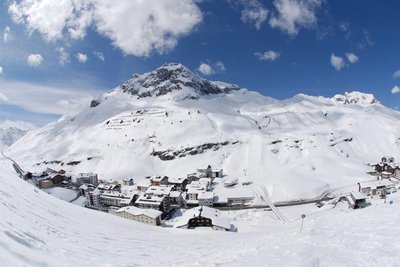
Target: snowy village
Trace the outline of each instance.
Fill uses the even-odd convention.
[[[131,220],[156,226],[192,229],[199,227],[208,227],[214,230],[233,231],[238,230],[219,210],[266,209],[274,213],[277,219],[284,223],[289,222],[283,213],[279,210],[279,206],[287,206],[313,203],[321,208],[325,203],[335,204],[339,202],[346,203],[350,209],[359,209],[366,208],[376,201],[382,200],[391,205],[393,200],[386,201],[388,196],[397,193],[400,185],[400,167],[393,156],[384,156],[378,164],[368,164],[371,168],[371,172],[366,173],[372,178],[368,181],[359,182],[355,185],[332,189],[313,199],[299,199],[285,202],[273,203],[266,191],[255,195],[253,190],[248,189],[255,185],[248,179],[237,179],[225,174],[223,169],[214,168],[209,164],[207,168],[199,169],[183,177],[149,176],[140,182],[135,182],[135,178],[126,178],[121,180],[103,179],[99,178],[97,174],[91,172],[74,175],[68,175],[63,169],[55,170],[48,168],[40,173],[32,173],[28,171],[23,171],[15,161],[13,161],[14,168],[21,178],[50,194],[70,202]]]

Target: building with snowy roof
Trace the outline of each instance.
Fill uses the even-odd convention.
[[[174,225],[175,228],[192,229],[199,227],[209,227],[216,230],[228,231],[232,229],[229,219],[224,218],[219,210],[204,206],[199,206],[186,211],[177,221]]]
[[[124,207],[117,210],[109,210],[109,213],[128,219],[147,224],[154,225],[160,225],[162,212],[158,210],[152,209],[143,209],[132,206],[126,206],[128,207]]]
[[[358,184],[359,186],[359,192],[360,192],[368,196],[380,195],[385,194],[386,190],[390,188],[395,187],[394,183],[388,180],[377,180],[379,181],[366,182],[362,182]]]

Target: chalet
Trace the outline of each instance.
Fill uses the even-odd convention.
[[[399,179],[400,181],[400,168],[396,168],[394,171],[394,178]]]
[[[172,190],[173,188],[173,186],[166,185],[160,186],[155,186],[151,185],[153,186],[148,187],[145,193],[146,194],[150,195],[163,196],[168,196]]]
[[[124,207],[117,210],[109,210],[109,213],[128,219],[147,224],[154,225],[160,225],[161,223],[161,216],[162,212],[154,209],[142,209],[132,206],[127,206],[129,207]]]
[[[53,186],[53,182],[50,180],[41,180],[39,183],[40,188],[44,189],[49,188]]]
[[[198,205],[201,206],[207,206],[212,207],[213,205],[214,194],[213,192],[209,192],[203,191],[204,192],[200,192],[197,197],[198,199]]]
[[[108,191],[121,192],[121,184],[120,184],[116,181],[110,182],[106,182],[102,181],[104,182],[99,183],[97,187],[97,189],[101,191],[101,192]]]
[[[143,194],[142,196],[138,196],[140,197],[135,201],[134,206],[141,208],[148,209],[152,209],[159,210],[163,212],[167,212],[171,209],[170,204],[171,206],[171,201],[169,197],[170,196],[160,196],[148,194]]]
[[[381,162],[384,163],[394,163],[395,161],[394,157],[390,156],[385,156],[381,158]]]
[[[206,176],[205,175],[201,173],[197,172],[189,174],[187,176],[188,183],[191,183],[195,181],[197,181],[201,178]]]
[[[202,206],[200,207],[196,207],[192,209],[186,211],[183,215],[174,225],[175,228],[192,229],[199,227],[209,227],[215,230],[227,231],[231,230],[231,225],[228,219],[223,217],[220,211],[209,207]]]
[[[205,177],[201,178],[197,181],[201,184],[205,184],[207,188],[211,186],[212,184],[212,179],[210,178]]]
[[[384,179],[390,179],[392,175],[392,172],[384,171],[382,172],[381,173],[381,178]]]
[[[180,190],[185,190],[186,186],[188,182],[188,179],[186,178],[169,178],[168,180],[168,184],[174,186],[175,189]]]
[[[100,200],[100,196],[101,194],[99,190],[95,189],[96,190],[91,190],[86,192],[86,201],[85,206],[91,208],[99,209],[101,206]]]
[[[133,178],[125,178],[127,179],[123,179],[123,185],[126,186],[132,186],[134,183]]]
[[[182,204],[183,200],[183,193],[180,191],[171,191],[169,196],[171,200],[171,205],[178,206],[179,208]]]
[[[209,166],[205,169],[197,169],[197,172],[205,176],[205,177],[212,178],[222,178],[223,176],[223,169],[214,169],[210,166],[212,165],[207,165]]]
[[[135,196],[135,194],[133,193],[122,193],[114,191],[110,191],[106,192],[102,192],[100,195],[100,203],[104,206],[124,207],[133,204]]]
[[[151,184],[149,180],[143,180],[145,181],[138,182],[136,185],[138,191],[141,192],[146,192],[146,191]]]
[[[190,206],[195,206],[199,205],[199,202],[198,197],[199,193],[207,191],[208,187],[207,184],[198,182],[193,182],[187,186],[187,205]]]
[[[349,196],[346,197],[350,207],[354,209],[364,208],[372,204],[367,200],[367,196],[359,192],[351,192]]]
[[[150,181],[151,185],[156,186],[164,185],[168,185],[168,179],[170,179],[166,176],[160,177],[162,176],[154,176],[150,178]]]
[[[79,188],[79,194],[82,196],[86,196],[86,192],[88,191],[88,186],[84,184],[82,184]]]
[[[359,187],[359,192],[360,192],[368,196],[380,195],[384,195],[387,189],[391,188],[395,186],[393,182],[386,180],[382,180],[378,181],[366,182],[358,183]]]
[[[52,184],[59,184],[64,181],[67,180],[66,176],[62,174],[56,173],[54,173],[49,175],[50,180],[54,183]]]
[[[76,179],[76,183],[79,185],[84,184],[91,184],[96,187],[99,183],[97,174],[91,173],[79,173],[75,179]]]

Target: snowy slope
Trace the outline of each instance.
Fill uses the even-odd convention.
[[[153,72],[134,76],[122,85],[106,93],[91,103],[90,108],[73,117],[65,117],[38,130],[29,133],[12,146],[8,155],[16,159],[24,169],[42,170],[48,167],[65,169],[73,173],[89,171],[97,172],[101,178],[118,179],[131,177],[138,181],[149,175],[183,176],[209,164],[224,169],[224,173],[233,178],[245,178],[267,189],[274,201],[312,197],[319,195],[327,189],[351,184],[372,179],[364,173],[371,169],[365,163],[375,163],[383,155],[397,156],[399,151],[400,125],[399,112],[385,107],[371,95],[355,92],[332,98],[314,97],[301,94],[289,99],[281,101],[266,97],[258,93],[220,82],[211,82],[199,77],[180,64],[165,64]]]
[[[332,210],[319,211],[316,207],[301,207],[282,209],[286,214],[293,214],[292,218],[299,218],[302,213],[307,214],[302,235],[299,233],[300,223],[298,219],[289,224],[281,225],[270,212],[261,210],[248,210],[232,212],[224,212],[224,216],[230,217],[239,230],[237,233],[206,230],[187,230],[149,226],[108,214],[76,206],[53,197],[35,188],[15,175],[9,161],[0,158],[0,261],[2,266],[175,266],[397,266],[400,259],[398,236],[400,236],[399,222],[400,214],[400,194],[394,194],[394,205],[379,203],[363,210],[349,210],[337,207]]]

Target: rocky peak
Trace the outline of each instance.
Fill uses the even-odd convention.
[[[352,104],[365,105],[380,104],[380,102],[375,98],[373,94],[363,93],[356,91],[355,91],[348,93],[349,92],[345,92],[343,95],[339,94],[335,95],[331,100],[337,103],[344,104]]]
[[[218,83],[206,80],[200,77],[181,64],[177,63],[167,63],[151,72],[140,75],[134,74],[132,78],[125,82],[119,87],[123,92],[132,94],[133,95],[138,95],[139,98],[165,95],[172,92],[183,90],[192,97],[197,97],[200,95],[204,95],[226,93],[232,90],[236,90],[240,89],[238,86],[225,84],[222,86]]]

